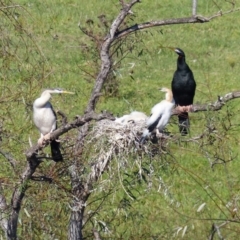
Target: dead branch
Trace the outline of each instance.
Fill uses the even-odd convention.
[[[22,182],[21,186],[15,189],[12,196],[11,203],[11,210],[10,215],[8,220],[8,224],[7,233],[8,239],[17,239],[17,228],[18,218],[21,207],[22,200],[25,195],[25,190],[26,192],[28,182],[33,174],[40,163],[36,156],[35,152],[30,159],[28,159],[26,168],[25,169],[21,176],[22,180]]]
[[[122,30],[115,33],[115,38],[119,38],[124,37],[136,31],[154,27],[177,24],[187,24],[192,23],[190,24],[199,23],[204,23],[208,22],[213,19],[227,14],[235,12],[240,11],[240,8],[236,8],[238,9],[232,9],[228,11],[224,12],[220,11],[214,15],[210,16],[211,17],[206,17],[199,15],[194,15],[190,17],[184,18],[175,18],[163,20],[151,21],[145,23],[137,24]]]
[[[65,113],[59,110],[55,113],[59,114],[62,118],[61,123],[62,125],[66,125],[67,123],[67,116],[64,114]]]
[[[125,4],[119,14],[113,22],[110,28],[110,35],[109,35],[105,38],[101,48],[100,55],[101,60],[102,64],[101,63],[101,68],[98,75],[91,95],[85,113],[87,113],[91,112],[95,110],[96,104],[104,82],[106,80],[111,68],[112,63],[111,60],[109,52],[112,43],[114,42],[116,33],[121,24],[128,14],[130,10],[136,3],[141,2],[138,0],[131,0],[129,4]]]
[[[218,100],[216,102],[207,104],[194,104],[193,107],[193,111],[191,112],[197,113],[195,112],[210,111],[217,111],[221,110],[224,105],[228,102],[234,99],[239,98],[240,98],[240,91],[235,91],[226,94],[222,97],[218,96]],[[175,110],[173,110],[172,114],[175,115],[179,114],[179,111]]]
[[[0,154],[8,160],[13,169],[14,171],[16,166],[16,161],[10,153],[7,153],[1,150],[0,149]]]
[[[13,8],[22,8],[22,6],[20,5],[10,5],[8,6],[0,7],[0,9],[4,9]]]
[[[164,26],[166,25],[181,24],[198,23],[202,23],[209,22],[209,19],[204,17],[196,16],[191,16],[193,17],[183,18],[175,18],[163,20],[153,21],[148,22],[139,24],[136,24],[130,27],[120,31],[115,34],[115,38],[118,38],[126,36],[136,31],[154,27]]]

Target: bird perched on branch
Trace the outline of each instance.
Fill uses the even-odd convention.
[[[40,139],[38,140],[38,144],[41,146],[44,140],[48,140],[50,137],[50,133],[57,129],[57,119],[56,114],[52,107],[51,103],[49,101],[51,97],[51,94],[55,94],[53,93],[59,94],[63,93],[74,94],[71,92],[65,91],[61,89],[48,89],[44,91],[43,91],[40,97],[35,100],[33,104],[33,120],[41,135]],[[60,143],[56,140],[52,140],[50,144],[51,145],[51,149],[52,157],[54,161],[60,161],[63,159],[62,156],[60,149]]]
[[[147,129],[145,129],[140,140],[140,144],[142,144],[144,143],[146,138],[150,136],[152,131],[153,131],[156,127],[157,131],[162,132],[165,127],[167,124],[171,116],[171,112],[175,104],[173,97],[172,91],[170,89],[166,88],[162,88],[161,91],[166,93],[165,96],[165,100],[163,100],[159,103],[154,106],[151,111],[151,114],[148,120],[147,121]]]
[[[192,110],[192,106],[195,93],[196,85],[196,83],[194,79],[194,76],[191,70],[187,64],[185,60],[185,55],[183,51],[179,48],[175,48],[174,51],[178,54],[177,65],[177,69],[174,74],[172,82],[172,87],[173,97],[177,106],[177,109],[181,112],[178,116],[179,124],[179,130],[182,135],[184,135],[188,134],[190,125],[189,119],[188,112]]]

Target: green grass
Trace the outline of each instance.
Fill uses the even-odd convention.
[[[191,114],[191,136],[196,136],[203,132],[210,121],[216,131],[197,143],[180,141],[170,142],[168,146],[171,155],[158,156],[153,159],[145,158],[141,161],[147,169],[154,169],[151,176],[146,175],[148,180],[152,180],[152,187],[148,188],[148,182],[138,181],[133,173],[138,171],[138,167],[134,165],[134,156],[127,156],[130,167],[119,171],[126,187],[126,181],[132,182],[132,192],[136,199],[131,200],[120,184],[118,176],[113,177],[106,173],[89,200],[86,212],[95,211],[107,189],[114,189],[112,193],[101,206],[94,219],[86,225],[84,232],[90,239],[91,227],[96,227],[104,238],[117,239],[198,239],[208,238],[212,223],[221,224],[216,219],[232,219],[232,209],[239,206],[239,123],[239,100],[235,99],[219,112],[211,112]],[[2,134],[1,150],[12,154],[18,164],[15,174],[6,159],[0,155],[2,165],[0,175],[8,201],[19,181],[18,177],[25,165],[25,152],[29,145],[29,139],[36,144],[39,134],[32,121],[32,103],[44,88],[59,87],[75,92],[75,95],[52,97],[53,108],[62,110],[71,121],[76,115],[82,115],[87,104],[99,67],[99,62],[94,43],[79,30],[78,24],[91,30],[100,38],[107,33],[97,16],[105,14],[108,21],[112,21],[120,9],[119,2],[107,0],[75,1],[30,1],[20,0],[21,8],[12,8],[8,17],[2,12],[0,64],[1,68],[0,99]],[[240,61],[239,41],[240,37],[239,22],[239,12],[213,19],[210,23],[167,26],[145,30],[130,36],[128,44],[134,46],[133,51],[126,56],[115,70],[117,89],[116,94],[102,96],[97,107],[97,111],[106,110],[120,116],[136,109],[149,114],[151,107],[164,97],[158,90],[161,86],[170,87],[173,74],[176,68],[177,55],[167,47],[181,47],[185,52],[188,64],[193,71],[197,85],[195,103],[205,103],[217,101],[217,96],[240,89],[239,75]],[[22,222],[19,226],[20,239],[47,239],[54,238],[65,239],[67,235],[67,228],[70,211],[68,204],[71,195],[65,190],[70,188],[68,176],[60,176],[63,166],[54,167],[52,162],[44,162],[37,173],[53,175],[57,185],[31,183],[24,200],[20,218]],[[171,0],[166,3],[152,3],[144,0],[133,8],[134,14],[132,24],[153,20],[191,16],[191,6],[189,1],[177,1]],[[219,8],[211,1],[199,1],[198,13],[207,17],[221,10],[226,11],[230,6],[224,1],[218,1]],[[231,223],[220,229],[222,234],[227,239],[238,239],[238,223]],[[174,135],[179,136],[175,117],[168,128]],[[228,161],[232,157],[233,161],[211,167],[209,162],[216,160],[219,164],[223,160]],[[102,231],[100,221],[107,223],[109,232]],[[72,138],[77,136],[77,131],[71,131],[66,137]],[[203,202],[207,204],[201,212],[196,211]],[[186,234],[182,237],[183,229],[187,225]],[[116,161],[112,161],[112,169],[116,168]],[[89,19],[93,21],[93,25],[86,24]],[[40,226],[39,219],[45,223]],[[31,216],[27,216],[24,207]],[[230,112],[232,116],[228,119]]]

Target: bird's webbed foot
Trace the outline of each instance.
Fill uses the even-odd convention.
[[[43,146],[45,142],[49,140],[50,138],[50,133],[47,134],[43,136],[43,134],[38,140],[38,145]]]
[[[176,108],[178,111],[183,112],[189,112],[193,111],[193,105],[191,104],[192,105],[184,106],[179,106],[179,104]]]

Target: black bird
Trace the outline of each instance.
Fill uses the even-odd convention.
[[[189,120],[188,112],[192,110],[192,106],[195,93],[196,85],[196,83],[194,79],[194,76],[191,70],[187,64],[185,60],[185,55],[183,51],[179,48],[175,48],[174,51],[178,54],[177,65],[177,69],[174,74],[172,82],[172,87],[173,97],[177,106],[177,109],[181,112],[178,116],[179,122],[179,129],[181,134],[184,135],[188,134],[189,130],[190,123]]]

